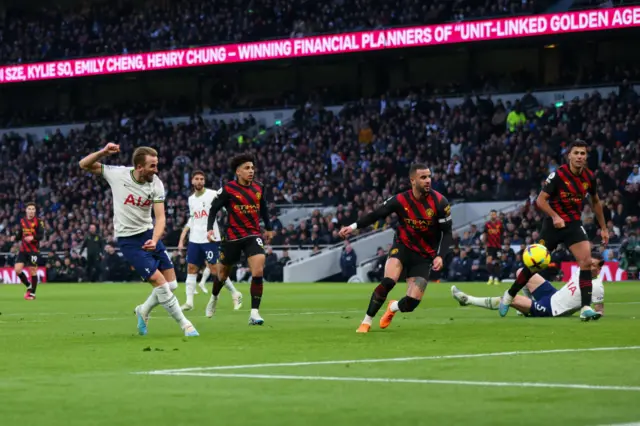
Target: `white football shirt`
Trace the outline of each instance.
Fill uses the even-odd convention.
[[[581,294],[579,286],[579,271],[577,271],[566,284],[551,297],[551,306],[553,316],[571,315],[581,309]],[[604,302],[604,286],[601,277],[596,277],[592,282],[592,303],[597,304]]]
[[[205,188],[203,194],[199,195],[194,193],[189,197],[188,201],[190,218],[187,225],[190,229],[189,238],[189,242],[199,244],[208,243],[207,234],[208,217],[212,202],[217,198],[220,192]],[[221,238],[217,220],[213,226],[213,241],[220,242]]]
[[[154,203],[163,203],[165,199],[165,190],[163,184],[156,174],[151,182],[137,182],[133,175],[134,167],[102,165],[102,176],[109,183],[112,193],[114,212],[114,225],[115,237],[126,237],[142,233],[153,228],[152,211]]]

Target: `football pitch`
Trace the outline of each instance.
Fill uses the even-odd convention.
[[[364,314],[374,284],[266,284],[261,313],[266,321],[264,327],[248,327],[249,285],[238,284],[246,303],[241,311],[233,311],[231,297],[224,288],[215,318],[203,317],[208,295],[196,295],[196,310],[187,314],[202,336],[186,339],[160,306],[153,312],[147,337],[138,336],[133,308],[147,297],[151,287],[144,284],[41,284],[36,301],[22,301],[24,286],[0,286],[0,424],[4,426],[52,425],[203,425],[347,425],[565,425],[594,426],[640,422],[640,283],[636,282],[606,283],[605,316],[598,322],[581,323],[577,317],[540,319],[518,317],[513,310],[503,319],[496,312],[474,307],[461,307],[450,297],[450,283],[430,283],[424,301],[413,314],[398,314],[388,330],[380,330],[376,322],[368,335],[354,333]],[[507,286],[461,283],[459,289],[478,296],[499,296]],[[404,293],[405,285],[399,284],[391,296],[396,299]],[[184,301],[184,285],[175,292]]]

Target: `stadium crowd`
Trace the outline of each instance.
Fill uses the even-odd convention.
[[[334,33],[386,27],[431,24],[440,22],[542,12],[552,2],[544,0],[501,0],[496,2],[461,0],[454,2],[421,2],[414,0],[397,1],[375,0],[309,2],[300,0],[242,1],[218,0],[212,1],[194,0],[133,2],[127,0],[118,2],[91,1],[64,8],[48,5],[41,9],[14,7],[7,10],[0,24],[0,64],[12,64],[90,56],[104,54],[119,54],[232,42],[261,40],[278,37],[296,37],[317,33]]]
[[[103,271],[120,270],[116,253],[112,253],[112,208],[105,182],[83,174],[76,164],[81,154],[98,149],[107,139],[120,143],[122,153],[112,163],[128,164],[133,147],[145,144],[158,148],[160,176],[167,190],[167,233],[164,240],[168,246],[176,246],[187,217],[187,198],[190,192],[190,173],[199,168],[206,172],[209,186],[217,187],[232,175],[226,161],[235,153],[248,150],[257,157],[259,179],[266,185],[271,217],[278,230],[273,245],[315,248],[339,242],[336,230],[372,210],[386,198],[408,186],[407,172],[411,161],[427,162],[433,169],[433,187],[453,201],[529,200],[527,210],[507,217],[508,243],[519,244],[531,242],[541,217],[530,205],[546,176],[560,165],[565,145],[574,138],[582,138],[590,144],[589,167],[596,171],[612,234],[612,243],[627,241],[638,228],[640,193],[639,97],[630,85],[622,84],[619,95],[594,93],[558,106],[544,106],[530,93],[512,104],[488,98],[467,98],[462,105],[453,107],[429,97],[410,96],[404,106],[385,97],[351,103],[337,117],[316,104],[308,104],[297,110],[291,124],[261,132],[255,137],[235,137],[255,122],[208,122],[196,116],[188,124],[168,124],[147,112],[135,116],[119,117],[63,135],[59,132],[41,141],[17,135],[5,136],[0,146],[0,205],[0,252],[15,252],[17,246],[10,241],[25,202],[35,199],[48,226],[42,249],[64,254],[59,259],[52,257],[49,263],[63,278],[94,279]],[[307,221],[284,227],[277,218],[277,204],[316,203],[319,207]],[[586,209],[584,226],[597,239],[593,213]],[[474,232],[461,236],[460,250],[477,243]],[[94,252],[89,269],[79,252],[91,245]],[[338,206],[334,213],[323,216],[321,207]],[[373,227],[394,227],[393,217]],[[90,235],[100,239],[100,244],[85,241]],[[13,256],[5,256],[0,262],[11,265]]]

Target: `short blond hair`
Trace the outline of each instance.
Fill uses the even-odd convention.
[[[150,147],[143,146],[135,149],[132,158],[132,162],[135,168],[139,165],[144,166],[146,163],[146,156],[158,157],[158,154],[156,150]]]

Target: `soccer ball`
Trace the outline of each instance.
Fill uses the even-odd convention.
[[[550,253],[546,247],[540,244],[534,244],[527,247],[524,251],[522,259],[524,263],[531,271],[535,272],[540,271],[548,267],[550,263],[551,259]]]

